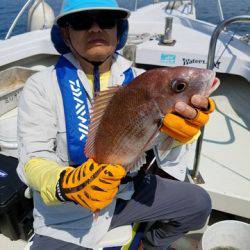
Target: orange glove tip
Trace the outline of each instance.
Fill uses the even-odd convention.
[[[212,98],[208,98],[209,105],[208,106],[208,110],[202,112],[206,113],[204,114],[209,114],[213,112],[214,112],[214,111],[216,107],[216,105],[213,99]]]

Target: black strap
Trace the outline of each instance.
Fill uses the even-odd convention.
[[[100,80],[99,67],[98,65],[94,65],[93,75],[94,79],[94,90],[95,94],[96,92],[100,92]]]

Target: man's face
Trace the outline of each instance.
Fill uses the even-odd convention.
[[[114,53],[118,43],[117,34],[117,24],[116,20],[113,27],[102,27],[102,22],[100,25],[101,20],[108,20],[104,17],[98,18],[94,14],[92,20],[90,15],[90,19],[93,21],[88,21],[89,25],[81,27],[78,23],[85,20],[83,19],[77,20],[77,22],[72,22],[73,25],[69,25],[65,28],[61,29],[64,39],[70,48],[74,55],[75,54],[75,50],[82,56],[90,61],[97,61],[97,62],[105,60],[108,56]]]

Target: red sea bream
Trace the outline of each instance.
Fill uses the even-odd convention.
[[[100,92],[94,100],[91,116],[91,122],[89,128],[89,134],[85,149],[87,157],[92,158],[99,163],[103,163],[122,164],[128,172],[147,148],[155,144],[159,131],[163,117],[168,113],[172,112],[176,102],[182,101],[190,105],[190,100],[193,95],[198,94],[208,96],[218,87],[219,81],[215,76],[214,72],[210,70],[181,66],[172,68],[162,68],[150,70],[135,78],[131,83],[124,87],[113,87],[106,91]]]

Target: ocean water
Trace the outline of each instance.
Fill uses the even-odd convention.
[[[5,36],[11,24],[20,10],[27,0],[0,0],[0,39],[4,39]],[[217,13],[216,2],[218,0],[197,0],[195,1],[197,12],[197,17],[198,19],[210,22],[216,24],[219,22],[218,11]],[[221,0],[222,8],[224,13],[224,17],[227,18],[232,17],[238,15],[250,15],[250,0]],[[27,10],[20,19],[19,22],[14,30],[13,34],[18,34],[22,33],[26,31],[27,23]],[[242,34],[250,33],[250,24],[233,24],[228,28],[238,32]],[[55,14],[59,13],[62,0],[45,0],[54,8]],[[120,6],[130,9],[133,9],[134,7],[135,0],[118,0]],[[146,5],[153,0],[138,0],[138,7]]]

